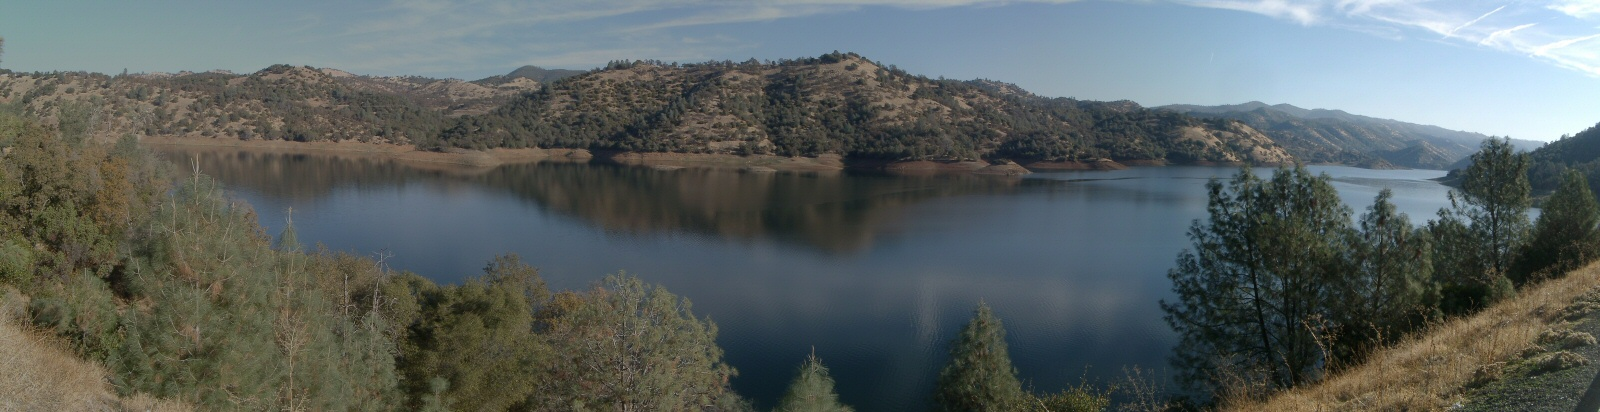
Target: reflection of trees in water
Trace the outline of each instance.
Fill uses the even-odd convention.
[[[663,171],[639,167],[545,162],[484,168],[415,164],[379,158],[325,154],[295,154],[248,152],[237,149],[184,149],[168,149],[166,156],[183,165],[196,158],[201,170],[235,187],[278,198],[305,200],[327,196],[340,187],[377,189],[425,180],[447,185],[468,184],[509,192],[546,210],[581,218],[607,230],[637,233],[685,231],[729,238],[769,238],[799,243],[835,253],[859,250],[870,246],[876,232],[912,204],[942,197],[1016,193],[1022,186],[1052,184],[1048,181],[966,175],[910,177],[845,173],[752,173],[729,170],[687,169]]]

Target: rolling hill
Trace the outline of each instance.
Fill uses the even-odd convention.
[[[1306,109],[1287,104],[1270,105],[1254,101],[1242,104],[1217,106],[1173,105],[1158,108],[1201,117],[1237,120],[1246,123],[1268,135],[1297,157],[1307,162],[1336,163],[1377,167],[1390,166],[1436,169],[1449,169],[1478,149],[1478,145],[1489,135],[1451,130],[1435,126],[1351,114],[1342,110]],[[1512,140],[1513,145],[1522,150],[1536,150],[1543,143],[1529,140]]]

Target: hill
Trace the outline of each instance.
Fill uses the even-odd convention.
[[[1600,122],[1596,125],[1576,134],[1562,137],[1530,153],[1531,162],[1529,178],[1535,193],[1548,193],[1554,190],[1559,183],[1561,174],[1568,168],[1579,170],[1587,177],[1593,191],[1600,182]]]
[[[1459,161],[1477,150],[1482,140],[1490,137],[1482,134],[1445,129],[1440,127],[1351,114],[1342,110],[1306,109],[1287,104],[1270,105],[1253,101],[1244,104],[1215,106],[1177,105],[1162,106],[1158,108],[1203,117],[1238,120],[1266,133],[1290,152],[1305,161],[1380,166],[1386,163],[1403,167],[1437,169],[1450,169]],[[1543,143],[1524,140],[1513,140],[1513,145],[1522,150],[1534,150]]]
[[[494,86],[516,81],[520,79],[540,83],[548,83],[585,73],[581,70],[557,69],[545,69],[537,66],[527,65],[514,70],[506,75],[493,76],[474,81],[472,83]]]
[[[1226,121],[1207,121],[1171,112],[1149,110],[1129,101],[1102,102],[1041,98],[997,82],[967,82],[919,77],[854,54],[832,53],[815,58],[769,62],[714,62],[682,65],[657,62],[616,62],[603,69],[567,78],[539,91],[521,96],[486,115],[459,117],[429,146],[480,149],[495,147],[553,147],[640,152],[672,152],[812,156],[838,153],[848,159],[1076,161],[1102,158],[1190,163],[1221,162],[1282,163],[1293,159],[1276,144],[1248,125]]]
[[[247,75],[222,71],[116,75],[75,72],[35,73],[0,72],[0,103],[37,117],[73,136],[109,139],[127,135],[303,141],[351,141],[410,145],[433,150],[541,147],[608,151],[807,156],[836,155],[863,162],[1009,160],[1038,164],[1081,165],[1105,159],[1151,164],[1284,163],[1295,159],[1275,141],[1248,124],[1148,109],[1129,101],[1105,102],[1039,97],[1011,84],[985,80],[955,81],[914,75],[855,55],[835,52],[811,59],[684,64],[642,61],[616,62],[591,72],[523,67],[506,75],[471,81],[406,76],[386,77],[357,75],[335,69],[277,65]]]

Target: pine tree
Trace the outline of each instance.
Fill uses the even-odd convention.
[[[934,397],[937,411],[1004,411],[1022,408],[1027,397],[1022,388],[1008,354],[1004,327],[986,303],[980,302],[975,314],[952,344],[949,363],[943,368],[938,379]]]
[[[1340,343],[1337,351],[1343,364],[1355,363],[1372,345],[1392,342],[1431,315],[1430,305],[1437,297],[1432,282],[1432,248],[1429,232],[1412,226],[1406,213],[1398,213],[1390,200],[1392,192],[1386,188],[1381,191],[1359,222],[1359,230],[1351,239],[1346,248],[1353,275],[1350,282],[1343,283],[1336,312],[1342,331],[1337,338]]]
[[[1529,159],[1526,154],[1516,152],[1507,139],[1488,139],[1483,144],[1481,150],[1473,155],[1471,165],[1465,169],[1461,182],[1463,201],[1467,207],[1466,212],[1484,247],[1489,272],[1503,275],[1508,273],[1516,252],[1525,240],[1529,226],[1527,212],[1531,204],[1530,195],[1531,187],[1527,178]]]
[[[1527,212],[1530,205],[1530,187],[1527,177],[1529,162],[1527,154],[1516,153],[1507,140],[1487,139],[1482,145],[1482,149],[1471,157],[1472,163],[1462,172],[1460,190],[1452,190],[1450,194],[1451,207],[1439,211],[1439,220],[1430,223],[1429,228],[1436,242],[1435,257],[1435,279],[1441,288],[1441,308],[1445,313],[1455,315],[1470,313],[1512,294],[1514,289],[1508,277],[1514,259],[1526,241],[1529,227]]]
[[[1600,217],[1600,209],[1584,175],[1576,170],[1567,170],[1561,184],[1545,203],[1528,243],[1524,248],[1513,272],[1514,279],[1519,285],[1557,276],[1578,268],[1600,256]]]
[[[781,400],[776,411],[783,412],[851,412],[851,408],[840,403],[834,390],[835,384],[827,369],[813,353],[799,369],[796,376]]]
[[[1333,292],[1349,281],[1341,244],[1349,235],[1349,209],[1343,206],[1326,175],[1313,176],[1302,167],[1276,170],[1271,180],[1263,181],[1245,167],[1227,185],[1215,180],[1209,183],[1208,221],[1195,221],[1189,232],[1195,249],[1182,251],[1169,275],[1178,301],[1161,303],[1167,321],[1181,337],[1173,360],[1180,368],[1180,381],[1191,388],[1215,395],[1252,397],[1311,382],[1326,363],[1316,330],[1322,327],[1334,308]]]

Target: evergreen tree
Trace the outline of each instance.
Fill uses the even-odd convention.
[[[1440,211],[1438,220],[1429,225],[1436,242],[1435,280],[1441,287],[1441,308],[1445,313],[1455,315],[1470,313],[1512,294],[1514,290],[1508,276],[1512,262],[1526,240],[1529,227],[1527,213],[1530,203],[1527,173],[1529,162],[1527,155],[1516,153],[1507,140],[1489,138],[1471,158],[1472,164],[1461,173],[1461,190],[1452,190],[1449,196],[1451,207]]]
[[[1521,284],[1561,275],[1584,265],[1600,256],[1600,209],[1584,175],[1576,170],[1568,170],[1563,177],[1562,183],[1544,204],[1529,242],[1524,247],[1513,274],[1516,283]]]
[[[1488,270],[1501,275],[1508,273],[1515,254],[1525,240],[1529,225],[1527,211],[1531,205],[1530,194],[1531,188],[1527,179],[1529,160],[1526,154],[1516,152],[1507,139],[1491,139],[1484,142],[1480,151],[1471,157],[1472,161],[1462,175],[1461,187],[1462,199],[1467,206],[1467,213],[1486,250]]]
[[[827,369],[813,353],[799,369],[796,376],[781,400],[776,410],[780,412],[851,412],[851,408],[840,403],[834,390],[835,384]]]
[[[980,302],[975,314],[952,344],[949,363],[942,370],[937,382],[934,398],[937,411],[1005,411],[1023,408],[1028,397],[1022,388],[1008,354],[1004,327],[986,303]]]
[[[1326,174],[1314,177],[1302,167],[1276,170],[1271,180],[1263,181],[1245,167],[1226,185],[1216,180],[1209,183],[1208,221],[1195,221],[1189,232],[1195,249],[1182,251],[1169,275],[1178,301],[1161,303],[1168,323],[1182,337],[1174,357],[1183,384],[1216,396],[1260,396],[1279,389],[1297,386],[1315,380],[1325,360],[1315,332],[1326,321],[1335,303],[1329,298],[1348,280],[1341,243],[1348,235],[1350,210],[1342,205]],[[1244,388],[1247,393],[1222,393]]]
[[[1343,284],[1337,308],[1342,329],[1337,337],[1339,361],[1347,365],[1356,362],[1374,345],[1391,342],[1412,329],[1431,314],[1430,305],[1437,297],[1432,282],[1432,247],[1427,230],[1412,227],[1407,214],[1397,212],[1390,200],[1392,192],[1385,187],[1359,221],[1359,229],[1346,248],[1353,271],[1351,281]]]

